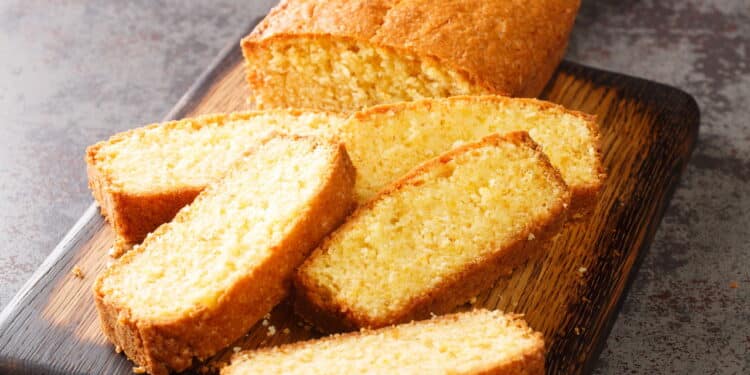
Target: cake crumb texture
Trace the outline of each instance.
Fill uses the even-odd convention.
[[[352,207],[353,169],[342,144],[318,138],[276,135],[270,138],[238,159],[223,178],[212,183],[189,205],[183,208],[172,221],[161,226],[147,237],[143,243],[121,257],[98,277],[93,290],[105,335],[117,346],[121,347],[129,358],[152,374],[164,374],[171,370],[179,371],[191,366],[194,358],[205,359],[235,341],[274,307],[286,294],[293,271],[324,236],[341,223]]]
[[[339,115],[330,113],[290,110],[286,111],[245,112],[210,115],[145,126],[115,135],[88,148],[86,157],[89,185],[102,213],[114,228],[116,239],[111,255],[118,257],[144,239],[146,235],[162,224],[170,221],[180,209],[191,202],[209,183],[222,176],[229,166],[251,146],[272,130],[300,134],[315,134],[328,133],[329,127],[334,127],[341,119]]]
[[[470,299],[520,264],[538,254],[542,245],[562,227],[570,197],[568,189],[559,174],[526,133],[513,133],[506,136],[491,135],[475,143],[467,144],[428,161],[363,205],[307,259],[297,274],[295,310],[306,319],[325,331],[366,327],[375,328],[429,316],[430,312],[445,313]],[[537,241],[527,241],[528,233],[536,233]]]
[[[556,104],[532,99],[517,99],[499,96],[465,96],[440,99],[427,99],[419,101],[377,106],[354,113],[341,127],[339,132],[357,169],[357,177],[355,189],[358,202],[364,203],[389,184],[423,162],[460,145],[476,141],[490,134],[526,131],[550,159],[551,164],[558,169],[572,193],[572,215],[589,212],[594,208],[605,178],[601,161],[599,126],[591,115],[569,110]]]
[[[533,331],[519,316],[505,315],[497,311],[477,310],[469,312],[444,316],[433,319],[384,328],[328,337],[274,348],[243,352],[234,355],[230,365],[222,369],[221,375],[280,374],[495,374],[544,374],[544,342],[541,334]]]

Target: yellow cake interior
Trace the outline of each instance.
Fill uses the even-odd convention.
[[[310,258],[301,271],[315,283],[329,291],[334,300],[371,317],[385,317],[404,308],[416,298],[431,290],[470,264],[477,262],[520,238],[526,239],[529,235],[527,225],[549,217],[567,195],[566,187],[552,176],[548,164],[541,164],[537,153],[527,146],[508,142],[502,142],[496,145],[487,145],[457,154],[448,162],[432,165],[399,190],[377,198],[373,206],[358,213]]]
[[[516,360],[522,360],[524,355],[543,351],[541,336],[534,333],[521,320],[515,320],[496,311],[480,311],[455,315],[444,319],[436,319],[374,331],[367,331],[354,336],[335,337],[266,351],[244,353],[235,357],[231,366],[222,370],[222,375],[271,373],[276,374],[326,374],[335,369],[335,373],[348,374],[371,373],[475,373],[488,367],[495,368]]]
[[[550,108],[547,103],[498,97],[456,98],[400,104],[386,110],[372,109],[354,116],[343,125],[340,134],[357,169],[356,197],[359,202],[365,202],[381,189],[417,165],[463,143],[469,143],[493,133],[506,133],[514,131],[527,131],[534,141],[540,144],[554,166],[559,169],[564,179],[573,191],[598,185],[601,178],[597,149],[598,139],[589,119],[574,115],[557,107]]]
[[[335,37],[327,39],[302,36],[286,36],[257,42],[266,44],[264,48],[245,47],[246,63],[255,104],[259,109],[293,107],[332,110],[352,110],[374,105],[425,98],[486,93],[484,89],[471,84],[462,75],[430,58],[420,58],[414,55],[374,46],[367,42]]]
[[[239,116],[222,121],[202,121],[201,118],[135,129],[129,136],[114,138],[98,150],[95,156],[96,167],[111,179],[112,188],[118,188],[131,194],[168,192],[183,189],[201,189],[218,177],[245,151],[271,130],[275,130],[305,134],[330,131],[342,120],[338,117],[322,113],[312,113],[294,114],[283,110]]]
[[[144,243],[126,254],[108,271],[101,284],[100,292],[119,304],[126,305],[135,316],[153,319],[167,319],[205,308],[212,309],[224,291],[270,257],[274,245],[284,238],[327,178],[335,156],[330,147],[322,147],[311,141],[301,142],[282,138],[273,138],[248,156],[242,157],[221,182],[210,186],[190,205],[182,209],[173,221],[163,225],[147,237]]]

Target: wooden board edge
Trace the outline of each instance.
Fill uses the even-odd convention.
[[[87,231],[91,226],[95,224],[99,214],[98,204],[92,203],[71,228],[48,256],[43,261],[37,269],[33,272],[32,276],[28,279],[0,313],[0,337],[6,329],[11,320],[11,317],[16,309],[35,287],[49,272],[53,266],[71,250],[76,238],[80,237],[80,234]],[[0,366],[2,363],[2,353],[0,350]]]
[[[63,267],[72,260],[73,251],[84,237],[92,235],[103,223],[104,219],[100,216],[98,204],[92,203],[58,244],[9,302],[0,314],[0,340],[7,331],[28,300],[34,298],[32,291],[44,289],[47,283],[55,282],[55,278],[45,278],[56,267]],[[9,356],[2,351],[4,347],[0,347],[0,373],[5,374],[18,373],[19,369],[33,373],[64,374],[59,370],[42,367],[35,363],[26,362],[17,358]]]
[[[681,161],[675,177],[666,190],[664,199],[660,201],[653,218],[654,225],[650,227],[631,267],[626,276],[622,293],[618,296],[615,306],[605,317],[601,334],[596,337],[592,352],[587,358],[582,368],[584,374],[590,374],[599,358],[633,283],[647,252],[648,252],[688,164],[696,145],[700,129],[700,108],[694,97],[682,89],[669,85],[645,79],[587,66],[566,60],[562,62],[558,69],[563,72],[580,77],[584,77],[595,86],[606,87],[614,87],[618,89],[618,94],[624,99],[632,98],[653,108],[661,108],[660,112],[656,114],[655,122],[668,128],[687,127],[687,135],[685,141],[687,145],[686,157]],[[626,80],[630,82],[639,82],[643,87],[637,90],[633,85],[626,85],[618,84],[618,80]],[[671,106],[663,106],[658,104],[667,102],[679,104]],[[649,96],[640,96],[639,91],[649,91]],[[684,121],[689,118],[689,122]]]

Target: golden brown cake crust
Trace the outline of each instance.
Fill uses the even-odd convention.
[[[475,374],[512,375],[539,375],[544,374],[545,364],[545,345],[543,336],[540,332],[533,331],[523,319],[523,315],[513,314],[505,314],[506,318],[521,329],[529,330],[536,340],[533,348],[522,356],[500,366],[495,365],[475,373]],[[275,347],[268,347],[259,349],[254,353],[281,352],[286,352],[309,346],[315,342],[338,341],[344,339],[360,336],[369,332],[365,330],[352,332],[331,334],[316,340],[302,341]],[[450,322],[458,320],[462,316],[480,314],[484,312],[484,308],[470,311],[437,316],[430,319],[431,323],[439,324],[443,322]],[[425,322],[411,321],[398,327],[411,326]],[[227,370],[230,366],[222,368],[221,375],[228,375],[233,374]],[[238,353],[233,356],[232,363],[246,354]],[[380,329],[389,329],[384,327]]]
[[[294,292],[294,304],[295,312],[304,319],[323,331],[332,332],[346,331],[362,328],[377,328],[400,323],[427,318],[432,314],[441,314],[449,312],[482,291],[489,288],[502,276],[510,274],[514,268],[535,257],[542,250],[545,243],[559,232],[566,220],[570,199],[570,195],[566,185],[560,174],[550,163],[546,155],[541,152],[541,148],[524,132],[514,132],[503,136],[496,134],[485,137],[479,142],[465,145],[452,150],[419,166],[378,194],[372,199],[357,209],[338,230],[330,235],[308,258],[295,275]],[[435,165],[448,162],[457,155],[473,148],[479,148],[488,144],[497,144],[503,142],[525,145],[533,149],[537,157],[544,163],[548,178],[566,192],[560,203],[552,208],[550,216],[546,219],[529,224],[512,245],[508,246],[504,251],[487,256],[483,260],[470,265],[447,278],[429,292],[416,298],[401,310],[381,319],[375,319],[359,314],[343,301],[339,301],[325,288],[318,284],[303,272],[304,268],[336,238],[337,234],[345,230],[350,225],[355,225],[355,219],[371,208],[380,200],[395,193],[403,187],[421,183],[419,176]],[[533,240],[529,240],[529,234],[533,234]]]
[[[371,121],[374,116],[392,112],[415,110],[423,106],[430,107],[435,101],[455,102],[494,103],[501,105],[520,104],[529,107],[538,112],[544,112],[552,114],[565,114],[579,118],[583,120],[593,137],[593,142],[596,164],[594,168],[596,177],[595,181],[588,185],[582,185],[568,186],[571,192],[571,199],[568,220],[575,220],[583,218],[594,210],[598,202],[599,195],[604,186],[606,175],[601,160],[601,132],[595,115],[568,109],[560,105],[547,101],[530,98],[514,98],[497,95],[469,95],[435,99],[426,99],[414,101],[378,105],[353,113],[352,117],[360,121]]]
[[[244,49],[262,48],[274,38],[319,37],[327,39],[349,38],[417,57],[435,59],[462,75],[469,81],[494,93],[502,93],[516,96],[535,97],[541,92],[562,58],[580,4],[580,0],[531,0],[522,2],[494,0],[431,1],[423,0],[284,0],[270,13],[242,43]]]
[[[133,316],[127,306],[118,304],[101,291],[102,282],[111,270],[104,270],[94,285],[94,294],[102,328],[109,340],[122,349],[129,358],[152,374],[167,374],[169,370],[180,371],[192,366],[194,357],[203,360],[230,344],[242,335],[284,298],[289,288],[294,269],[324,236],[340,224],[353,207],[354,168],[342,144],[326,145],[336,149],[336,157],[328,176],[307,208],[299,217],[286,237],[276,245],[271,257],[237,282],[219,298],[218,308],[197,310],[186,316],[163,321],[148,320]],[[170,224],[165,224],[152,233],[144,242],[143,247],[147,246],[151,238],[162,235]],[[142,246],[126,253],[117,263],[124,263],[137,256]],[[205,195],[199,195],[197,200],[203,199]]]
[[[157,123],[119,133],[105,141],[99,142],[87,148],[86,157],[88,184],[103,215],[113,228],[116,236],[113,255],[119,256],[133,246],[143,241],[147,234],[155,230],[158,226],[171,220],[180,209],[193,201],[204,187],[187,187],[181,190],[161,191],[153,191],[141,193],[133,193],[125,191],[115,184],[112,179],[97,163],[97,155],[101,149],[152,128],[161,127],[168,129],[191,126],[197,129],[211,124],[220,126],[231,122],[248,120],[256,116],[276,113],[297,116],[313,113],[324,113],[330,116],[341,116],[331,112],[292,110],[274,110],[270,111],[252,111],[223,114],[214,114],[163,123]]]

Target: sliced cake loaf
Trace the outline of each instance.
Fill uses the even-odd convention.
[[[319,340],[303,342],[274,348],[240,353],[234,356],[231,365],[222,369],[221,375],[283,374],[480,374],[536,375],[544,373],[544,342],[541,334],[533,331],[520,317],[503,314],[497,311],[477,310],[470,312],[443,316],[433,319],[369,331],[330,336]]]
[[[147,236],[143,243],[121,257],[98,277],[94,286],[94,296],[105,335],[132,360],[150,374],[164,374],[171,370],[180,371],[190,366],[194,358],[204,359],[240,337],[286,295],[294,270],[323,237],[341,223],[352,206],[354,172],[343,146],[339,143],[308,137],[274,136],[237,160],[222,179],[213,182],[189,205],[180,210],[174,219]]]
[[[299,269],[295,279],[295,310],[305,319],[326,332],[364,327],[375,328],[426,317],[433,313],[447,312],[489,287],[499,278],[538,253],[545,241],[556,234],[562,226],[570,197],[568,189],[557,171],[526,133],[512,133],[505,136],[491,135],[478,142],[459,147],[423,164],[357,209],[347,221],[321,244]]]
[[[102,213],[112,225],[116,234],[115,251],[120,253],[143,240],[147,234],[162,224],[172,219],[179,209],[191,202],[206,185],[224,173],[230,164],[262,135],[272,129],[303,134],[319,131],[327,132],[343,120],[341,116],[330,113],[291,111],[253,112],[215,115],[151,125],[122,133],[88,148],[86,158],[90,188],[101,209]]]
[[[256,112],[210,116],[149,126],[120,134],[89,148],[87,157],[90,186],[106,217],[112,224],[117,235],[116,250],[124,250],[141,240],[159,225],[170,220],[180,208],[191,201],[206,184],[220,175],[245,147],[270,129],[278,129],[289,132],[334,134],[342,138],[357,169],[356,194],[358,202],[363,203],[384,187],[420,163],[445,151],[462,142],[471,142],[494,132],[528,131],[560,171],[572,193],[571,217],[581,216],[594,207],[604,179],[600,160],[598,127],[592,116],[569,110],[551,103],[530,99],[516,99],[498,96],[464,96],[378,106],[354,113],[347,119],[341,114],[289,111]]]
[[[517,1],[495,0],[434,1],[420,0],[283,0],[242,42],[252,97],[258,108],[296,107],[335,110],[353,110],[373,105],[424,98],[486,93],[533,97],[540,93],[563,56],[579,5],[580,0],[535,0]]]
[[[553,166],[557,167],[572,192],[571,216],[582,215],[594,207],[604,179],[599,148],[599,129],[592,116],[578,112],[567,110],[563,107],[552,103],[530,99],[516,99],[498,96],[468,96],[443,99],[431,99],[373,107],[354,114],[338,131],[357,169],[355,190],[359,203],[368,200],[384,187],[403,175],[415,166],[448,150],[461,143],[472,142],[495,132],[527,131],[548,156]]]

